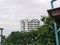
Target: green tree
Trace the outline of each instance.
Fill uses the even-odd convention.
[[[7,45],[28,45],[26,44],[30,45],[28,44],[33,45],[56,45],[55,42],[55,34],[54,27],[53,20],[50,16],[44,17],[46,16],[42,17],[41,21],[44,23],[44,24],[38,27],[37,30],[33,30],[22,32],[16,31],[18,32],[11,32],[11,34],[6,38],[5,39],[4,43],[2,44]],[[59,32],[59,34],[60,34],[60,33]],[[59,38],[59,40],[60,40],[60,39]]]
[[[38,36],[39,38],[38,43],[39,41],[41,45],[55,45],[55,34],[53,26],[53,21],[51,17],[49,16],[47,17],[42,17],[41,21],[45,24],[43,25],[38,28],[39,32]]]

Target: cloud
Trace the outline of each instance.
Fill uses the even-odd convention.
[[[19,30],[20,32],[20,20],[23,19],[29,18],[30,19],[35,18],[40,19],[41,17],[39,16],[43,15],[47,15],[47,11],[46,10],[51,8],[50,3],[51,0],[50,1],[48,0],[0,0],[1,1],[0,4],[0,26],[3,27],[4,27],[4,35],[8,35],[13,31],[15,31]]]

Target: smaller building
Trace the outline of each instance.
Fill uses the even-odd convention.
[[[37,30],[37,29],[40,25],[40,21],[38,19],[34,19],[30,20],[26,19],[25,20],[21,20],[21,30],[24,31],[33,30]]]

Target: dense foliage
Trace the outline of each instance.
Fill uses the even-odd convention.
[[[12,32],[8,37],[4,39],[3,44],[4,45],[56,45],[55,42],[55,34],[53,25],[53,21],[51,17],[50,19],[50,16],[46,17],[42,17],[41,21],[44,23],[44,24],[38,27],[37,30],[31,30],[27,32],[22,32],[16,31],[18,32]]]

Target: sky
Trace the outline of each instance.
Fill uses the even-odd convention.
[[[52,8],[51,7],[50,1],[52,0],[0,0],[0,27],[3,27],[4,29],[3,33],[6,37],[7,36],[13,31],[21,31],[20,25],[21,27],[20,22],[20,20],[29,19],[34,19],[32,18],[40,19],[42,15],[43,16],[47,16],[48,15],[47,10]],[[54,2],[54,6],[55,8],[60,7],[60,0],[56,0],[58,1]]]

